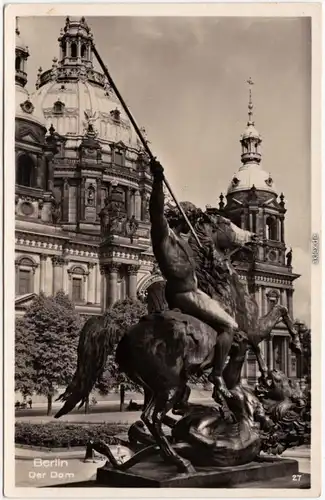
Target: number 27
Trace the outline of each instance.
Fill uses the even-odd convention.
[[[292,480],[294,481],[298,481],[298,483],[301,479],[302,475],[300,474],[293,474],[292,476]]]

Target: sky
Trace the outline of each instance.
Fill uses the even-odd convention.
[[[254,80],[253,95],[255,125],[263,139],[261,150],[263,169],[271,173],[279,193],[284,192],[287,208],[285,234],[287,246],[293,248],[293,271],[302,275],[295,283],[294,306],[295,316],[310,323],[310,265],[311,167],[310,145],[311,55],[310,26],[308,18],[162,17],[87,17],[87,21],[92,30],[97,49],[140,126],[144,126],[153,152],[164,166],[166,175],[179,200],[190,200],[201,208],[208,204],[216,206],[221,192],[225,193],[233,175],[240,166],[240,135],[244,131],[247,120],[248,88],[247,80],[250,76]],[[45,70],[50,69],[53,57],[59,57],[58,35],[66,20],[61,17],[30,17],[18,19],[21,36],[29,48],[27,88],[31,94],[35,89],[37,69],[41,66]]]

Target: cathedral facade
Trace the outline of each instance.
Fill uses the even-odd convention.
[[[30,96],[26,90],[28,50],[16,28],[16,125],[15,136],[16,170],[15,208],[16,212],[16,314],[22,314],[35,295],[42,292],[49,295],[63,289],[75,303],[78,311],[85,315],[99,314],[117,300],[128,296],[135,297],[160,275],[153,273],[153,255],[150,248],[148,209],[151,181],[147,160],[127,117],[104,76],[93,68],[92,33],[84,19],[72,21],[68,17],[59,37],[59,59],[54,58],[52,67],[45,71],[39,69],[35,92]]]
[[[54,58],[51,68],[44,71],[40,68],[37,77],[35,92],[30,96],[25,88],[28,76],[27,63],[29,52],[16,28],[16,116],[15,139],[16,167],[15,207],[16,227],[16,296],[15,307],[17,316],[22,315],[35,296],[41,292],[51,295],[62,289],[70,296],[80,314],[87,316],[101,313],[118,299],[141,296],[152,282],[162,279],[156,266],[150,244],[149,201],[151,186],[151,177],[146,156],[129,120],[104,75],[94,69],[92,47],[92,33],[84,18],[73,20],[67,18],[58,40],[58,59]],[[248,125],[241,139],[241,166],[231,182],[225,197],[221,195],[218,209],[240,227],[258,233],[262,242],[259,246],[253,274],[257,302],[262,316],[276,303],[284,304],[293,316],[293,282],[299,276],[292,271],[291,254],[287,252],[285,240],[285,203],[283,193],[279,197],[272,178],[261,167],[261,137],[254,125],[252,100],[250,95]],[[280,369],[292,377],[296,377],[296,357],[289,351],[289,334],[281,322],[275,328],[271,340],[264,342],[263,350],[270,367]],[[248,355],[244,376],[249,380],[254,381],[258,373],[254,355]],[[237,259],[236,265],[242,281],[246,284],[252,277],[246,260]]]

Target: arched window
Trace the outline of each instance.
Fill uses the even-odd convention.
[[[76,58],[77,56],[77,47],[76,43],[72,43],[71,46],[71,57]]]
[[[266,239],[277,241],[278,237],[277,232],[277,221],[275,217],[268,216],[266,220]]]
[[[58,100],[53,104],[53,113],[58,114],[63,114],[65,108],[65,104],[62,101]]]
[[[25,295],[34,291],[34,276],[37,265],[32,259],[27,257],[22,258],[17,260],[15,264],[16,264],[16,295],[20,296]]]
[[[17,165],[16,184],[29,187],[33,187],[34,183],[34,163],[32,158],[28,154],[24,154],[19,156]]]
[[[81,47],[81,57],[84,58],[86,57],[86,46],[84,43]]]
[[[16,71],[19,71],[21,68],[21,58],[17,56],[15,60],[15,67]]]

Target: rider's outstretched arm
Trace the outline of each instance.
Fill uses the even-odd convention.
[[[152,189],[149,206],[150,219],[151,223],[151,232],[153,243],[156,242],[161,241],[168,237],[169,233],[169,228],[167,220],[164,214],[164,201],[163,180],[163,176],[160,172],[154,175]]]

